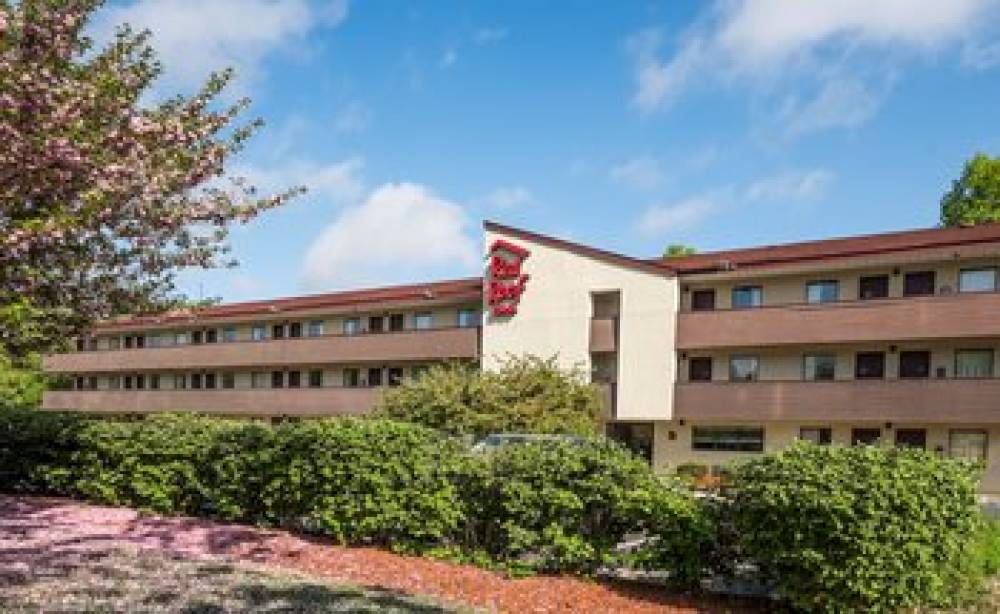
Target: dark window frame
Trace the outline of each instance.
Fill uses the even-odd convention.
[[[807,304],[819,304],[834,303],[840,301],[840,284],[839,280],[833,279],[819,279],[806,282],[804,299]],[[831,284],[834,288],[834,298],[826,300],[811,301],[809,295],[810,288],[814,286],[826,286]]]
[[[691,311],[715,311],[717,303],[717,294],[716,289],[712,288],[694,289],[690,295],[690,299]],[[698,297],[707,297],[702,300]]]
[[[904,278],[903,297],[934,296],[936,293],[937,275],[935,270],[924,270],[922,271],[912,271],[904,273]],[[929,280],[929,287],[926,286]],[[913,280],[923,280],[919,282]]]
[[[714,363],[712,357],[693,357],[688,359],[688,381],[693,382],[711,382],[713,379]],[[707,372],[698,370],[699,363],[702,368],[707,367]],[[707,378],[701,376],[707,374]],[[696,372],[698,375],[696,378]]]
[[[856,380],[872,380],[885,379],[886,373],[886,357],[885,352],[877,351],[872,351],[868,352],[857,352],[855,356],[854,374]],[[862,358],[873,358],[879,356],[880,364],[880,375],[862,375],[861,370]]]
[[[738,426],[723,426],[693,426],[691,432],[691,444],[692,450],[701,451],[750,452],[756,453],[764,451],[766,434],[764,427]],[[710,432],[715,434],[720,438],[713,441],[710,437],[706,437]],[[719,440],[725,434],[732,436],[731,441]],[[754,435],[753,439],[748,437],[741,441],[742,435]]]
[[[924,350],[905,350],[898,353],[898,377],[901,379],[926,379],[930,377],[931,373],[931,352]],[[922,358],[920,363],[913,363],[909,361],[918,358]],[[911,371],[915,366],[919,369],[916,371]]]
[[[877,275],[868,275],[860,277],[858,283],[858,296],[859,300],[877,300],[889,297],[890,279],[889,274],[881,274]],[[865,291],[866,282],[870,283],[877,282],[875,288],[877,292],[867,295]]]
[[[759,285],[740,285],[732,288],[731,295],[731,309],[753,309],[762,307],[764,303],[764,295],[763,286]],[[747,304],[743,305],[737,304],[736,298],[739,293],[747,291],[756,291],[758,298],[758,302],[754,304]]]

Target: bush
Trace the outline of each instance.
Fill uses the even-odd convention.
[[[810,611],[891,611],[924,605],[949,606],[980,586],[967,556],[978,525],[979,513],[976,500],[978,469],[970,463],[943,458],[921,451],[863,447],[841,448],[799,443],[782,452],[753,459],[737,468],[735,495],[731,511],[740,550],[759,566],[761,572],[793,607]]]
[[[975,564],[982,572],[986,576],[990,577],[1000,575],[1000,519],[993,517],[984,517],[974,543],[972,554]]]
[[[674,480],[657,478],[646,463],[614,443],[596,440],[584,443],[550,442],[505,447],[482,459],[466,485],[465,496],[470,505],[467,543],[473,549],[486,551],[493,559],[506,561],[511,567],[549,572],[592,571],[601,566],[622,562],[615,548],[629,534],[643,532],[652,538],[636,557],[640,564],[674,570],[678,580],[688,581],[700,574],[700,553],[709,533],[693,497]]]
[[[76,494],[73,456],[80,448],[78,434],[85,420],[78,415],[41,412],[27,409],[0,409],[0,491],[17,493],[67,495]]]
[[[491,433],[510,432],[594,435],[597,427],[596,418],[601,409],[601,401],[597,390],[579,370],[566,371],[559,368],[554,357],[549,359],[510,356],[496,371],[481,371],[473,366],[461,363],[433,366],[425,374],[385,393],[380,400],[376,413],[387,418],[416,423],[454,435],[470,435],[478,437]]]

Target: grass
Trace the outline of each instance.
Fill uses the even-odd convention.
[[[82,553],[27,568],[0,565],[0,599],[4,612],[112,612],[209,614],[222,613],[300,613],[375,612],[432,614],[451,611],[429,601],[382,590],[367,590],[355,587],[317,582],[295,575],[262,571],[254,567],[177,558],[157,552],[113,550],[107,553]]]

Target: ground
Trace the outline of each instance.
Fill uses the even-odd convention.
[[[395,554],[371,548],[347,548],[282,532],[196,519],[141,515],[129,509],[89,505],[67,500],[0,496],[0,602],[9,610],[56,612],[103,611],[156,612],[355,612],[376,611],[427,612],[474,610],[505,612],[747,612],[747,604],[669,593],[661,588],[603,583],[572,577],[538,577],[515,579],[471,566]]]

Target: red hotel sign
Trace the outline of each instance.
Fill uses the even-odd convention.
[[[527,283],[529,276],[522,272],[522,264],[531,253],[527,250],[502,239],[498,239],[491,244],[490,251],[489,278],[487,292],[487,299],[492,315],[499,317],[512,316],[516,314],[518,305]]]

